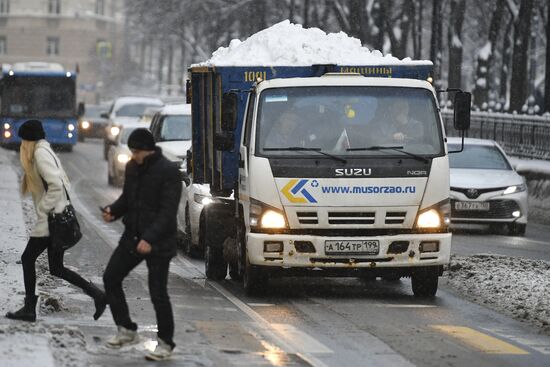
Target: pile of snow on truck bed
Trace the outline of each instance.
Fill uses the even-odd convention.
[[[349,37],[345,32],[333,33],[327,33],[317,28],[304,28],[300,25],[291,23],[285,20],[259,32],[242,41],[235,39],[231,41],[228,47],[220,47],[208,61],[191,66],[305,66],[317,64],[354,65],[384,65],[421,64],[432,63],[428,61],[414,61],[409,58],[399,59],[389,54],[385,55],[376,50],[372,51],[362,45],[360,39]]]

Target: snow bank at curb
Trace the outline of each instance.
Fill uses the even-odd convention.
[[[362,45],[360,39],[349,37],[345,32],[333,33],[327,33],[317,28],[304,28],[298,24],[292,24],[289,20],[285,20],[261,31],[251,36],[244,41],[233,39],[227,47],[221,47],[213,53],[210,59],[202,63],[192,65],[192,67],[199,66],[304,66],[316,64],[355,65],[385,65],[408,64],[421,64],[432,63],[429,61],[414,61],[409,58],[399,59],[389,54],[385,55],[376,50],[372,51]]]
[[[465,257],[459,256],[452,256],[450,265],[445,275],[450,286],[473,301],[484,305],[535,325],[546,333],[550,335],[550,297],[547,296],[547,292],[550,287],[550,262],[489,254],[479,254]]]

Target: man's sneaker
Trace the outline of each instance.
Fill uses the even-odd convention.
[[[118,333],[109,340],[107,341],[106,346],[110,348],[117,349],[122,347],[122,346],[134,344],[139,342],[139,336],[137,331],[127,329],[122,326],[118,326]]]
[[[168,359],[171,356],[173,348],[169,344],[165,343],[162,339],[158,338],[158,343],[154,351],[153,351],[149,353],[145,356],[146,359],[152,361],[160,361]]]

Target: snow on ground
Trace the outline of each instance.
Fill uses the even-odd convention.
[[[19,193],[19,180],[18,173],[10,161],[13,157],[14,152],[0,149],[0,234],[0,291],[0,354],[2,358],[1,367],[48,367],[52,366],[69,367],[77,367],[86,365],[85,340],[78,328],[61,325],[48,324],[44,317],[49,314],[56,313],[64,310],[62,291],[66,287],[60,280],[49,276],[46,254],[41,255],[37,262],[37,291],[40,296],[37,311],[37,323],[32,323],[10,320],[3,317],[6,312],[16,310],[22,306],[24,297],[24,287],[20,257],[26,245],[27,239],[35,219],[34,208],[29,196],[22,200]]]
[[[490,254],[478,254],[471,256],[453,256],[450,265],[444,274],[448,284],[461,294],[473,301],[509,315],[517,319],[528,322],[540,328],[544,332],[550,335],[550,297],[548,297],[548,289],[550,289],[550,261],[532,260],[516,257],[512,257]]]
[[[409,58],[399,59],[389,54],[384,55],[379,51],[363,47],[360,40],[349,36],[345,32],[333,33],[327,33],[317,28],[304,28],[298,24],[292,24],[289,20],[285,20],[259,32],[242,41],[235,39],[231,41],[228,47],[221,47],[213,53],[211,58],[207,61],[193,66],[304,66],[316,64],[358,65],[431,64],[431,61],[414,61]]]

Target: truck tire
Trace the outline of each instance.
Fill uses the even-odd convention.
[[[267,289],[268,277],[265,271],[260,267],[250,264],[247,255],[243,277],[243,286],[246,294],[250,296],[254,296],[263,295]]]
[[[204,220],[203,224],[204,228],[203,237],[205,248],[205,272],[208,279],[213,280],[224,280],[227,274],[227,263],[224,257],[223,250],[223,243],[226,237],[222,230],[219,228],[223,228],[223,222],[220,222],[220,218],[224,215],[216,210],[216,208],[203,208]]]
[[[438,285],[439,272],[439,267],[422,267],[424,268],[413,269],[413,272],[411,276],[411,280],[413,293],[415,297],[422,298],[434,297],[437,291]]]
[[[205,250],[205,272],[208,279],[213,280],[221,280],[225,279],[227,272],[227,264],[223,257],[223,252],[221,246],[217,246],[213,244],[206,237],[205,242],[206,249]]]

